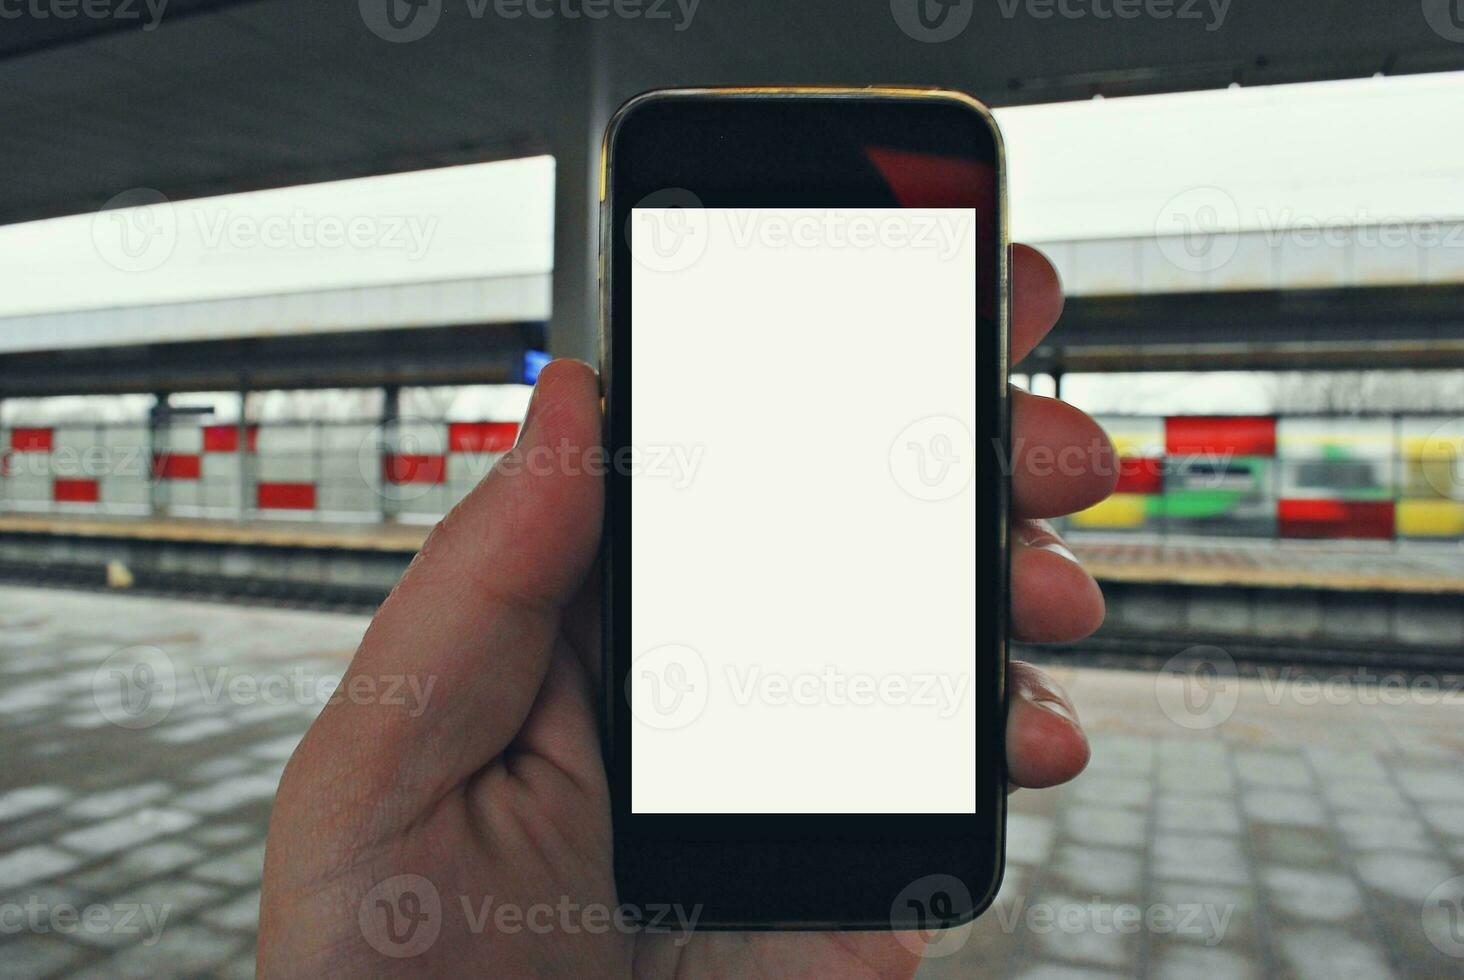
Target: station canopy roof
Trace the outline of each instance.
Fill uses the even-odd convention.
[[[147,187],[176,199],[546,151],[557,122],[591,101],[589,130],[620,100],[648,87],[701,84],[915,84],[960,87],[996,106],[1130,94],[1464,68],[1464,34],[1449,16],[1452,0],[1369,3],[1339,0],[858,0],[324,0],[100,0],[80,6],[29,2],[0,29],[0,170],[0,223],[94,210],[125,188]],[[421,7],[405,32],[385,18],[414,7]]]

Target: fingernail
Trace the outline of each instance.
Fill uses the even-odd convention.
[[[1054,532],[1046,521],[1031,520],[1022,522],[1017,525],[1017,533],[1023,544],[1036,550],[1048,551],[1076,564],[1082,565],[1077,557]]]
[[[1075,554],[1067,547],[1059,541],[1054,541],[1056,540],[1033,546],[1038,550],[1048,551],[1076,564],[1081,565],[1081,563]]]
[[[1032,704],[1058,715],[1080,730],[1080,724],[1074,710],[1066,703],[1056,698],[1044,698],[1031,701]]]

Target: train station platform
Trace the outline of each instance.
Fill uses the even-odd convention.
[[[1169,656],[1189,646],[1221,647],[1237,659],[1259,662],[1315,661],[1424,669],[1457,668],[1464,664],[1459,641],[1464,632],[1464,548],[1457,543],[1109,537],[1073,532],[1067,540],[1084,565],[1102,584],[1108,611],[1100,631],[1074,649],[1119,657],[1123,662]]]
[[[1302,659],[1319,650],[1334,662],[1394,661],[1406,656],[1413,665],[1460,664],[1458,639],[1464,632],[1464,548],[1457,543],[1140,537],[1074,530],[1068,539],[1082,563],[1103,585],[1109,611],[1102,629],[1084,645],[1107,656],[1147,658],[1197,644],[1217,644],[1251,660]],[[371,609],[390,591],[431,529],[422,523],[210,520],[193,518],[0,513],[0,577],[13,581],[99,587],[123,587],[172,595],[262,599],[331,607]]]
[[[17,535],[221,545],[381,552],[415,554],[424,540],[431,526],[409,523],[332,523],[270,520],[245,522],[183,517],[138,517],[0,513],[0,535]]]
[[[1298,676],[1199,678],[1205,697],[1192,698],[1184,673],[1080,668],[1039,652],[1070,693],[1093,746],[1089,770],[1066,787],[1011,795],[1005,882],[996,905],[972,926],[943,935],[921,968],[920,977],[1123,978],[1316,978],[1459,975],[1458,910],[1464,898],[1464,789],[1457,681],[1441,675],[1382,688],[1345,669],[1304,686]],[[363,616],[0,585],[0,829],[0,905],[37,913],[0,937],[1,974],[62,977],[171,976],[251,977],[264,843],[274,793],[285,761],[339,679],[369,620]],[[141,647],[176,677],[176,687],[138,723],[100,695],[114,652]],[[163,906],[169,911],[155,935],[107,914],[52,920],[52,910]]]
[[[1464,543],[1342,541],[1317,542],[1262,539],[1143,538],[1090,535],[1074,532],[1067,539],[1088,570],[1102,582],[1161,583],[1221,588],[1317,589],[1334,591],[1464,595]]]
[[[1167,582],[1196,585],[1291,588],[1304,587],[1357,591],[1464,593],[1464,544],[1448,543],[1345,541],[1306,542],[1243,538],[1147,537],[1072,532],[1067,540],[1089,570],[1100,580],[1124,582]],[[0,513],[0,534],[291,548],[416,553],[431,527],[421,523],[344,523],[272,520],[244,522],[168,516],[144,517]]]
[[[429,525],[406,523],[333,523],[298,521],[235,521],[192,518],[0,513],[0,575],[13,581],[99,587],[104,586],[219,598],[252,598],[372,608],[390,591],[430,531]]]
[[[1464,543],[1329,541],[1322,542],[1237,538],[1158,537],[1071,531],[1067,539],[1088,570],[1103,583],[1180,585],[1209,588],[1300,590],[1425,595],[1464,595]],[[246,522],[168,516],[152,517],[0,513],[0,542],[54,539],[139,546],[187,545],[193,548],[243,549],[275,552],[352,553],[408,558],[420,547],[431,528],[426,524],[263,520]]]

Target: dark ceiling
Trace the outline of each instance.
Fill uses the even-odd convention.
[[[154,24],[146,0],[90,0],[117,12],[107,19],[24,16],[0,21],[1,223],[94,209],[122,190],[150,186],[174,198],[551,149],[566,120],[588,133],[611,105],[649,86],[721,83],[908,83],[959,87],[996,104],[1285,81],[1464,68],[1464,46],[1433,27],[1427,13],[1448,8],[1445,0],[954,0],[949,25],[970,11],[969,25],[950,41],[924,42],[902,30],[897,19],[915,0],[679,0],[425,0],[414,27],[440,16],[426,37],[401,44],[384,40],[366,25],[392,2],[401,14],[410,0],[169,0]],[[76,0],[28,0],[28,7],[79,9]],[[593,9],[609,13],[603,20],[567,16]]]

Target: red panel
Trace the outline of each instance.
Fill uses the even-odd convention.
[[[1162,460],[1153,458],[1119,458],[1119,473],[1114,493],[1147,494],[1159,494],[1163,492]]]
[[[990,315],[994,309],[996,256],[992,252],[996,237],[993,227],[996,213],[995,176],[992,167],[984,163],[905,149],[871,146],[866,148],[866,154],[889,186],[900,206],[904,208],[974,208],[980,312]]]
[[[1299,499],[1283,499],[1278,502],[1278,523],[1281,536],[1291,538],[1354,538],[1391,539],[1394,535],[1394,503],[1390,501],[1358,501]]]
[[[506,451],[512,447],[517,437],[519,426],[516,422],[461,422],[449,424],[449,451],[481,453]]]
[[[238,430],[236,426],[220,425],[203,426],[203,452],[236,452],[238,448]]]
[[[1237,456],[1274,456],[1276,444],[1276,425],[1273,417],[1241,416],[1173,416],[1166,419],[1166,452],[1171,455],[1210,454]]]
[[[154,455],[153,464],[153,473],[156,478],[168,480],[198,480],[201,476],[201,456],[196,454],[159,453]]]
[[[439,484],[444,482],[446,477],[446,457],[441,455],[392,454],[383,457],[383,479],[390,484],[424,483],[431,484]]]
[[[53,500],[57,502],[70,502],[95,503],[99,501],[99,481],[90,479],[70,479],[56,478],[53,483]]]
[[[203,452],[211,452],[230,453],[238,451],[238,427],[234,425],[212,425],[203,427]],[[257,449],[258,425],[247,426],[248,450],[254,453]]]
[[[281,483],[261,482],[257,488],[257,506],[263,509],[285,509],[310,510],[315,508],[315,486],[311,483]]]
[[[16,428],[11,431],[10,448],[18,452],[50,452],[52,448],[52,430],[48,428]]]
[[[866,148],[866,153],[892,190],[902,208],[983,208],[992,192],[993,174],[990,166],[977,161],[902,149],[870,146]]]

